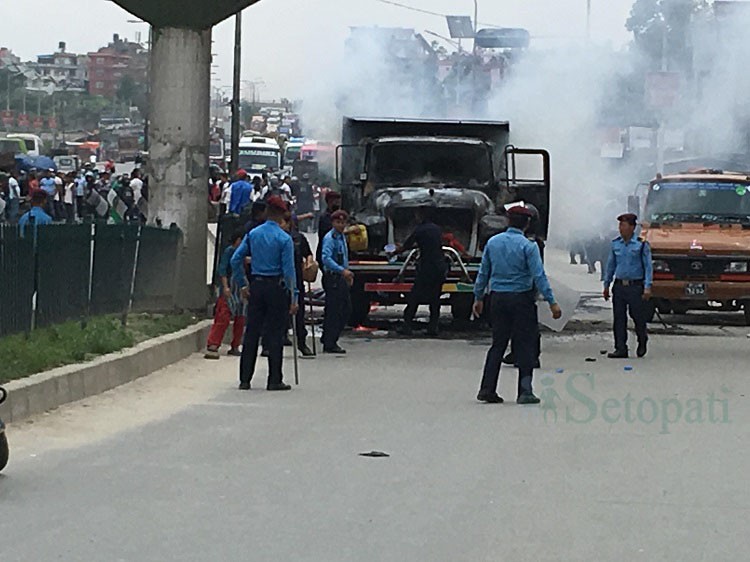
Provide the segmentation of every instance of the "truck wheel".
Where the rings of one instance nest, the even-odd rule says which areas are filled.
[[[745,323],[745,325],[750,326],[750,302],[746,302],[743,307],[743,311]]]
[[[0,472],[4,469],[8,462],[9,458],[9,447],[6,435],[4,432],[0,434]]]
[[[689,309],[689,305],[685,302],[679,301],[675,301],[672,306],[673,313],[677,315],[682,315],[687,314]]]
[[[349,320],[349,324],[352,328],[366,323],[370,311],[371,299],[370,293],[365,293],[363,284],[355,282],[355,283],[351,290],[351,314]]]
[[[451,295],[450,305],[451,303],[451,313],[455,322],[464,322],[468,323],[471,315],[474,298],[472,294],[456,294]]]

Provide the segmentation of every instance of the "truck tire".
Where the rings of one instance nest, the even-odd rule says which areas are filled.
[[[6,467],[9,459],[9,447],[7,439],[5,432],[0,433],[0,472]]]
[[[683,301],[674,301],[672,306],[673,314],[680,315],[684,315],[688,313],[689,307],[688,303]]]
[[[745,324],[746,326],[750,326],[750,302],[746,302],[743,306],[743,311]]]
[[[450,302],[451,308],[451,312],[454,322],[463,323],[468,323],[472,313],[472,308],[474,300],[473,294],[466,294],[454,293],[451,297]]]
[[[351,314],[349,320],[349,324],[352,328],[366,323],[369,315],[371,302],[371,294],[365,292],[363,283],[355,281],[350,293],[351,297]]]

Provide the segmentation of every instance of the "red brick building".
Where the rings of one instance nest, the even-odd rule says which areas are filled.
[[[108,45],[88,54],[88,60],[89,94],[94,95],[99,95],[107,97],[114,97],[117,93],[120,84],[124,76],[129,76],[137,83],[143,83],[147,80],[148,52],[141,44],[120,39],[119,35],[115,34],[112,42]]]

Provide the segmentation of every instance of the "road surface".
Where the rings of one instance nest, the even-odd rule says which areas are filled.
[[[692,326],[685,332],[655,327],[649,355],[643,360],[609,361],[599,353],[611,346],[605,306],[589,297],[570,332],[544,335],[543,365],[534,384],[542,406],[515,406],[515,372],[504,370],[500,391],[512,403],[489,405],[474,401],[488,339],[485,332],[438,340],[360,334],[344,339],[349,355],[301,361],[302,385],[287,393],[266,393],[264,362],[250,392],[236,391],[238,360],[227,357],[210,363],[197,354],[147,378],[11,427],[12,462],[0,478],[0,558],[1,562],[218,560],[299,561],[746,560],[750,490],[747,483],[750,382],[746,368],[749,344],[746,327]],[[551,265],[560,279],[575,284],[592,298],[599,285],[579,269]],[[391,456],[374,459],[359,454],[378,450]],[[292,362],[286,360],[286,379],[292,381]]]

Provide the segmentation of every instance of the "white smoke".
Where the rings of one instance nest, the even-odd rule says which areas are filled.
[[[508,119],[511,124],[511,138],[514,145],[547,149],[551,155],[552,173],[551,239],[568,240],[571,233],[592,234],[601,231],[614,223],[614,218],[604,213],[622,212],[626,205],[626,194],[634,191],[637,179],[629,174],[614,174],[601,156],[602,103],[612,94],[618,73],[623,71],[622,64],[627,65],[628,56],[595,47],[570,46],[552,51],[531,51],[513,69],[510,76],[491,101],[488,108],[488,116],[495,119]]]
[[[655,116],[647,106],[643,91],[647,73],[658,69],[658,62],[648,61],[633,48],[618,51],[594,45],[575,44],[543,50],[534,46],[512,65],[486,104],[460,108],[451,107],[452,93],[449,86],[430,79],[436,70],[436,61],[425,57],[419,64],[407,65],[408,55],[397,50],[407,44],[383,30],[371,33],[356,33],[341,55],[332,55],[310,66],[310,73],[319,78],[311,82],[301,110],[307,134],[329,140],[339,140],[342,115],[361,115],[395,117],[455,117],[506,120],[511,124],[511,143],[520,147],[546,148],[552,156],[552,239],[565,243],[573,233],[586,236],[614,229],[617,214],[626,210],[627,196],[634,193],[638,183],[648,180],[655,153],[626,154],[625,164],[602,158],[602,131],[608,127],[623,128],[638,124],[638,115],[646,122]],[[667,157],[707,156],[747,151],[748,127],[750,120],[750,75],[744,71],[750,61],[750,42],[745,37],[750,17],[733,17],[718,23],[709,12],[693,21],[692,36],[694,76],[684,76],[679,104],[657,115],[667,127],[685,133],[685,151]]]

